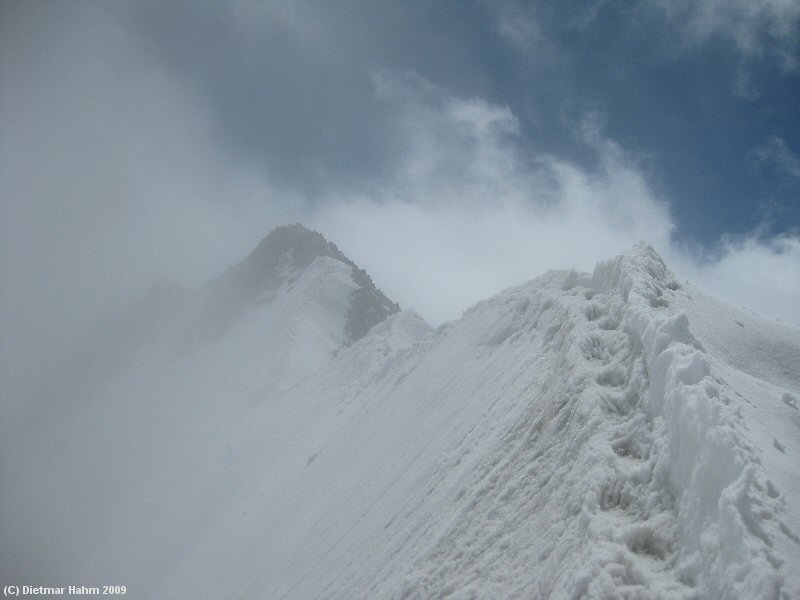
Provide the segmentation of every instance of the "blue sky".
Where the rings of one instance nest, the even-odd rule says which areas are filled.
[[[3,326],[22,363],[66,342],[111,307],[126,303],[159,276],[194,286],[245,256],[272,227],[297,220],[319,230],[368,271],[389,296],[435,323],[454,318],[474,302],[553,268],[587,269],[643,240],[653,244],[679,274],[725,300],[771,317],[800,323],[800,5],[794,0],[514,2],[361,2],[5,2],[0,5],[0,228]]]

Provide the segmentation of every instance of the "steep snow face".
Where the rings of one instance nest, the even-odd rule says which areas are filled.
[[[251,381],[261,386],[260,392],[265,393],[282,390],[300,381],[332,360],[335,352],[349,341],[346,329],[346,318],[352,296],[359,288],[352,278],[350,267],[338,260],[327,256],[314,258],[310,264],[256,298],[252,304],[244,308],[238,318],[228,326],[224,334],[194,351],[196,355],[190,360],[204,364],[206,371],[224,373],[231,383]],[[252,389],[249,394],[260,390]]]
[[[800,590],[795,564],[799,564],[797,469],[785,459],[799,451],[796,396],[769,381],[757,380],[705,351],[686,315],[687,293],[651,248],[644,246],[598,267],[592,275],[555,272],[475,306],[459,321],[429,332],[412,312],[395,315],[340,355],[328,368],[249,413],[247,431],[227,461],[240,472],[226,481],[226,495],[212,510],[182,560],[157,588],[159,597],[179,597],[189,589],[198,597],[355,598],[740,598],[795,598]]]
[[[3,504],[18,507],[13,522],[4,518],[4,537],[14,540],[14,554],[3,548],[3,570],[23,564],[29,579],[124,583],[135,598],[487,598],[788,599],[800,597],[800,492],[795,458],[800,452],[800,415],[791,359],[759,357],[749,333],[761,322],[708,300],[675,277],[651,248],[643,246],[597,267],[593,274],[554,272],[474,306],[460,320],[433,330],[411,310],[392,314],[349,345],[346,312],[358,282],[350,265],[326,253],[312,257],[295,279],[281,266],[221,329],[176,357],[168,345],[155,346],[88,411],[72,414],[57,433],[32,449],[26,472],[4,472]],[[785,356],[797,356],[800,340],[794,329],[771,323],[768,337]],[[297,372],[297,361],[316,352],[315,373]],[[49,535],[28,535],[35,520],[46,522]],[[204,307],[186,321],[214,314]]]
[[[770,382],[790,390],[795,394],[800,394],[800,346],[797,342],[800,337],[800,327],[790,324],[767,320],[747,311],[735,309],[708,296],[692,286],[687,286],[687,293],[678,298],[679,304],[675,307],[685,312],[689,318],[694,332],[709,354],[719,358],[731,366],[757,378]]]

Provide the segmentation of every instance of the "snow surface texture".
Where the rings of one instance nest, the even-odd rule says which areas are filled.
[[[154,351],[93,410],[74,417],[34,462],[38,468],[28,487],[12,486],[15,502],[49,492],[51,505],[30,505],[12,533],[30,545],[19,550],[29,576],[86,581],[104,578],[127,583],[131,598],[469,598],[800,599],[800,487],[796,457],[800,455],[798,328],[763,321],[713,301],[677,280],[651,248],[643,245],[586,273],[554,272],[481,303],[435,332],[411,310],[397,313],[374,326],[360,341],[347,346],[342,316],[355,283],[346,264],[330,256],[314,257],[293,286],[282,282],[262,314],[238,320],[215,343],[184,357],[156,379],[149,375],[162,358]],[[297,325],[310,331],[302,345],[261,350],[274,327],[292,322],[280,306],[293,307],[312,289],[321,291]],[[55,529],[38,547],[24,534],[30,520],[43,518]],[[327,339],[333,349],[296,372],[302,356]],[[134,441],[146,431],[145,449]],[[78,514],[64,526],[63,513]],[[287,373],[284,386],[271,383]]]

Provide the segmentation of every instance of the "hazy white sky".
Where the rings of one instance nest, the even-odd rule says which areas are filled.
[[[571,95],[525,104],[526,95],[502,96],[510,80],[490,81],[490,69],[509,70],[499,49],[492,55],[487,41],[528,58],[519,81],[533,87],[547,85],[547,73],[569,66],[571,58],[530,14],[508,1],[489,21],[473,21],[440,7],[431,13],[386,3],[381,10],[350,2],[337,11],[304,4],[136,4],[6,2],[0,22],[0,178],[3,371],[30,376],[108,310],[133,299],[159,276],[195,285],[242,258],[272,227],[297,220],[322,232],[368,272],[387,295],[436,324],[457,317],[474,302],[553,268],[588,269],[643,239],[654,245],[681,276],[736,305],[744,305],[769,316],[800,324],[800,240],[791,218],[778,230],[769,225],[769,210],[745,231],[700,197],[675,197],[675,173],[658,161],[657,149],[624,146],[619,114]],[[679,45],[664,50],[665,64],[708,39],[726,38],[737,68],[726,83],[732,104],[759,90],[750,70],[761,59],[795,83],[797,11],[779,2],[760,3],[762,13],[741,2],[715,12],[711,1],[706,12],[665,8],[665,19],[684,34]],[[798,158],[786,132],[766,130],[744,160],[777,173],[770,182],[794,195]],[[732,234],[698,239],[680,233],[689,223],[702,229],[702,219]],[[481,43],[470,41],[470,26],[485,32]],[[591,20],[591,3],[572,16]],[[380,37],[394,23],[398,37]],[[193,56],[199,39],[207,51]],[[532,126],[556,121],[559,129]]]

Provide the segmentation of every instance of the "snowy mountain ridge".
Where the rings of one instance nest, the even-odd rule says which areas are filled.
[[[296,224],[276,228],[264,238],[248,257],[211,282],[203,308],[187,329],[195,341],[212,342],[200,351],[211,355],[208,364],[212,370],[227,357],[236,357],[241,362],[240,352],[249,347],[248,361],[262,364],[269,374],[269,380],[260,391],[286,389],[327,364],[339,349],[363,337],[369,329],[400,309],[374,285],[369,276],[319,233]],[[249,366],[242,370],[241,379],[247,379]],[[231,370],[242,369],[242,364],[232,365]]]
[[[299,224],[280,226],[270,232],[247,257],[211,282],[207,304],[201,316],[201,320],[221,320],[220,327],[228,326],[227,320],[237,317],[242,309],[255,303],[268,303],[280,294],[280,289],[289,287],[319,259],[331,259],[348,267],[355,286],[351,293],[347,309],[345,325],[346,342],[350,343],[363,337],[370,328],[398,310],[399,306],[388,299],[373,283],[366,271],[360,269],[331,242],[327,241],[320,233],[310,230]]]
[[[800,488],[795,458],[800,452],[800,370],[791,367],[800,350],[798,328],[764,321],[713,301],[677,279],[651,247],[642,244],[622,256],[598,264],[593,274],[553,271],[473,306],[458,320],[434,329],[410,309],[388,315],[354,343],[348,338],[346,315],[359,284],[352,265],[326,251],[299,258],[300,268],[285,268],[295,259],[288,255],[268,267],[232,320],[192,351],[175,357],[171,343],[156,342],[126,378],[117,379],[91,411],[78,412],[30,449],[33,472],[9,472],[4,504],[17,506],[18,519],[8,529],[20,550],[5,565],[25,559],[29,577],[108,578],[128,582],[131,598],[492,598],[781,599],[800,597]],[[42,519],[49,524],[49,538],[32,538],[27,531]],[[109,530],[125,537],[125,546],[101,533]],[[31,498],[52,498],[49,504],[25,502]],[[379,297],[374,306],[393,309]]]
[[[338,350],[363,337],[370,328],[399,310],[399,306],[387,298],[374,284],[368,274],[319,233],[295,224],[276,228],[267,235],[248,256],[197,290],[191,291],[163,282],[156,284],[135,304],[105,320],[87,341],[90,351],[76,352],[85,359],[68,373],[66,378],[92,379],[91,369],[99,364],[113,379],[124,363],[129,367],[144,355],[149,369],[156,371],[185,363],[206,362],[205,371],[216,372],[234,356],[236,360],[228,365],[229,376],[247,380],[247,373],[260,364],[270,373],[270,381],[262,391],[285,389],[327,364]],[[74,395],[88,395],[91,391],[81,386]]]
[[[208,534],[214,539],[235,528],[260,532],[246,550],[227,549],[202,584],[219,594],[245,597],[255,591],[277,598],[484,598],[488,597],[597,598],[793,598],[800,587],[791,566],[798,558],[796,478],[786,477],[787,456],[797,451],[797,417],[788,392],[744,376],[704,353],[684,312],[671,309],[686,293],[651,247],[644,246],[598,266],[593,275],[551,273],[472,307],[463,318],[432,332],[409,311],[393,316],[339,356],[329,367],[253,412],[250,438],[241,445],[241,456],[257,462],[266,480],[232,503],[236,511],[221,510]],[[775,411],[791,425],[776,447],[750,431],[747,401],[759,412]],[[194,565],[210,563],[217,551],[197,547],[184,572],[179,570],[163,590],[176,594],[181,583],[199,576]],[[216,583],[238,567],[252,574],[247,586],[230,588]],[[250,452],[267,450],[271,460],[260,462]],[[264,437],[281,440],[265,446]]]

